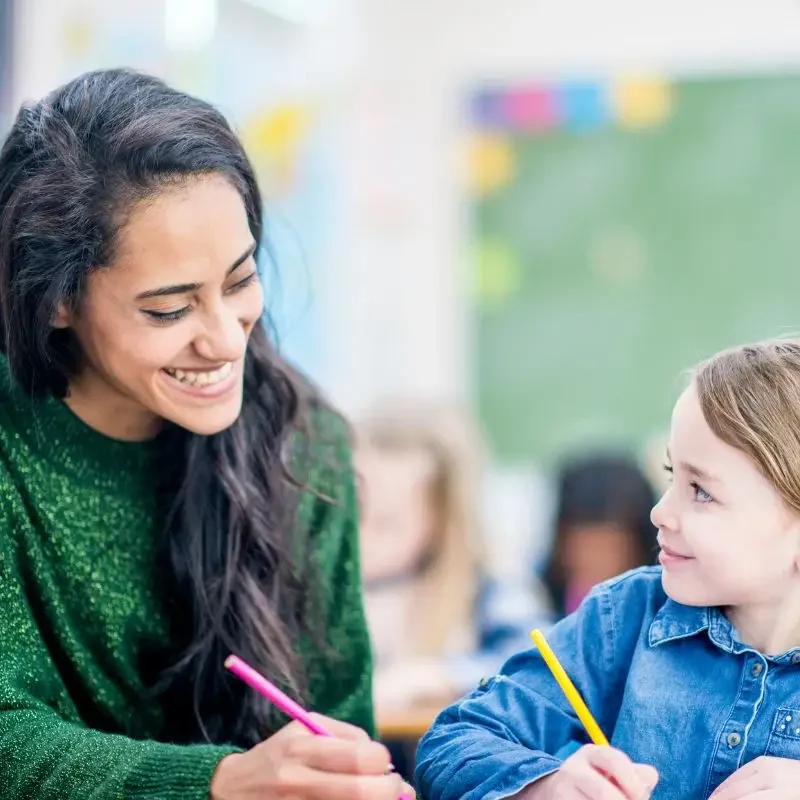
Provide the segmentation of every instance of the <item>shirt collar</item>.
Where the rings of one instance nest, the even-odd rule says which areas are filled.
[[[721,609],[713,607],[696,607],[684,605],[668,598],[656,614],[649,628],[649,643],[652,648],[671,642],[696,636],[706,631],[711,642],[725,652],[738,654],[747,652],[754,653],[754,649],[739,640],[735,629]],[[795,647],[778,655],[766,656],[772,663],[800,665],[800,647]]]

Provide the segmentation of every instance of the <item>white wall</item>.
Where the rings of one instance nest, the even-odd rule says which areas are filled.
[[[72,78],[71,59],[65,48],[64,27],[82,20],[89,21],[98,36],[106,31],[113,37],[126,33],[143,34],[149,38],[147,50],[139,54],[111,49],[92,64],[100,67],[124,63],[153,71],[170,80],[180,80],[180,56],[169,52],[164,32],[165,0],[121,0],[111,3],[104,0],[16,0],[14,14],[15,40],[14,99],[17,104],[25,99],[39,97],[60,82]],[[242,58],[245,53],[252,68],[249,82],[253,89],[277,97],[333,86],[350,79],[358,53],[357,42],[358,19],[352,0],[340,0],[341,13],[329,23],[315,28],[307,28],[284,23],[240,0],[218,0],[218,24],[214,38],[202,53],[214,59],[226,53]]]
[[[278,92],[313,86],[330,88],[346,113],[347,129],[341,143],[345,187],[337,213],[339,231],[328,267],[338,322],[329,332],[336,369],[330,388],[336,400],[355,411],[377,395],[388,393],[464,398],[470,397],[470,330],[468,308],[464,301],[463,209],[459,199],[459,96],[475,79],[529,77],[563,73],[740,71],[782,64],[800,64],[800,4],[794,0],[445,0],[348,0],[343,19],[320,31],[301,35],[273,25],[237,0],[221,0],[222,28],[216,46],[238,46],[252,53],[254,76],[263,89]],[[163,0],[82,0],[25,0],[19,3],[15,98],[37,96],[65,77],[56,39],[57,20],[77,5],[104,19],[129,19],[139,25],[162,26]],[[165,52],[146,66],[169,74],[170,60]]]
[[[90,19],[99,27],[118,27],[121,23],[146,29],[160,29],[162,24],[163,0],[136,0],[135,4],[129,0],[117,3],[106,3],[101,0],[81,0],[77,2],[60,2],[56,0],[16,0],[13,14],[14,22],[14,67],[12,96],[15,106],[24,101],[38,98],[67,78],[68,55],[65,51],[64,28],[71,21]],[[163,68],[163,60],[158,56],[146,66],[157,71]]]

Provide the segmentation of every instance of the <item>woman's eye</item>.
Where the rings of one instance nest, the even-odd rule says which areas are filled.
[[[179,309],[163,312],[148,310],[144,310],[145,314],[155,321],[161,323],[166,323],[176,321],[184,317],[189,312],[190,308],[188,305]]]
[[[258,277],[258,273],[255,271],[249,274],[249,275],[230,286],[226,291],[226,293],[234,292],[240,289],[242,289],[252,284]]]

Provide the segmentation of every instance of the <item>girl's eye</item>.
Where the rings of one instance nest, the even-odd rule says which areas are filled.
[[[705,504],[711,502],[713,499],[710,494],[703,489],[700,485],[693,481],[690,485],[693,490],[694,494],[694,498],[697,502]]]

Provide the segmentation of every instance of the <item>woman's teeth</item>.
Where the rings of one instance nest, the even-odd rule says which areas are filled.
[[[195,386],[209,386],[220,382],[225,379],[231,374],[233,367],[232,362],[229,362],[214,371],[186,371],[179,369],[164,369],[168,374],[177,380],[188,385]]]

